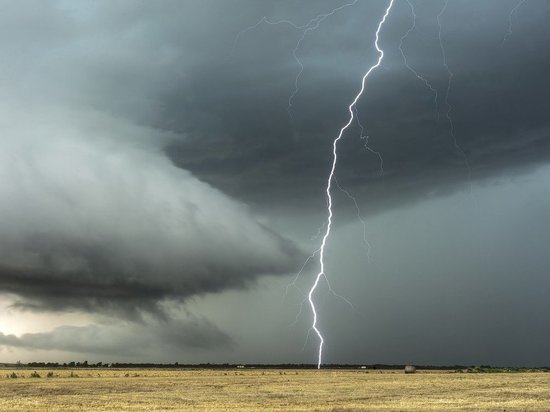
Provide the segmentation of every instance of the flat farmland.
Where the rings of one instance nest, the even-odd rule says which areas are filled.
[[[0,374],[0,411],[37,411],[137,410],[150,411],[173,410],[228,410],[251,411],[263,410],[286,411],[436,410],[550,410],[550,373],[477,373],[421,372],[406,375],[396,371],[333,370],[288,370],[236,369],[225,370],[77,369],[35,370],[40,377],[31,377],[34,371],[29,369],[1,369]],[[18,378],[8,378],[14,372]]]

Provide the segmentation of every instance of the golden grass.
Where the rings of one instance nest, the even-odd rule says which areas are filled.
[[[508,373],[480,374],[437,372],[409,374],[398,372],[314,370],[261,370],[257,369],[223,370],[156,370],[84,369],[71,371],[76,376],[70,377],[71,370],[53,370],[54,378],[45,378],[49,370],[38,370],[40,378],[29,377],[34,370],[0,370],[0,410],[27,411],[145,410],[149,411],[172,410],[228,410],[251,411],[263,410],[294,411],[316,410],[323,411],[404,410],[550,410],[550,373]],[[5,376],[14,372],[18,375],[18,379],[9,379]]]

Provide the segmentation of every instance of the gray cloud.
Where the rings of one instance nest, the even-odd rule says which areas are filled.
[[[17,295],[17,308],[37,310],[84,310],[135,319],[154,312],[158,321],[171,322],[162,305],[168,300],[190,301],[195,296],[250,286],[263,274],[285,274],[296,270],[301,255],[295,243],[274,232],[261,213],[286,221],[278,226],[292,226],[289,232],[312,231],[309,222],[325,209],[323,188],[329,164],[332,140],[347,118],[347,105],[358,88],[362,73],[375,60],[374,28],[387,2],[362,1],[336,14],[306,36],[299,53],[305,68],[290,118],[286,109],[298,67],[290,54],[301,33],[287,26],[260,25],[236,39],[237,34],[266,15],[274,20],[289,18],[300,24],[345,2],[338,0],[307,2],[260,2],[255,0],[142,2],[0,2],[0,112],[0,278],[0,291]],[[452,195],[475,182],[492,184],[548,163],[550,129],[546,103],[550,82],[548,55],[550,4],[542,1],[526,1],[514,16],[512,35],[502,44],[515,0],[451,1],[442,19],[442,35],[453,80],[449,96],[457,141],[468,158],[468,169],[451,136],[443,96],[448,83],[438,42],[436,18],[444,2],[416,2],[417,28],[403,44],[410,64],[439,89],[439,121],[431,92],[404,66],[398,47],[400,38],[411,25],[411,13],[405,1],[397,1],[380,36],[386,53],[382,67],[373,74],[357,109],[372,148],[384,157],[384,176],[379,175],[379,158],[365,149],[355,125],[340,143],[337,180],[356,195],[365,215],[403,207],[414,201]],[[418,290],[419,296],[439,290],[433,280],[447,263],[439,260]],[[339,208],[344,197],[336,196],[335,230],[357,211],[353,207]],[[391,292],[386,275],[372,291],[381,299]],[[89,328],[63,331],[101,335],[106,329]],[[516,274],[506,257],[499,267],[511,278]],[[429,316],[433,307],[412,312],[411,318]],[[409,273],[410,259],[401,259],[399,273]],[[533,272],[545,273],[541,251]],[[487,284],[501,276],[486,268]],[[344,262],[342,268],[362,274],[360,268]],[[439,233],[425,242],[443,244]],[[333,323],[343,325],[344,314],[338,313]],[[501,290],[503,296],[518,287],[511,285]],[[361,358],[363,348],[346,352]],[[380,354],[387,348],[387,340],[380,339]],[[19,340],[4,336],[14,345],[26,346]],[[39,338],[51,343],[56,332]],[[537,209],[537,219],[547,219],[543,211]],[[388,267],[372,269],[390,275]],[[409,307],[390,314],[395,319]],[[115,352],[126,340],[108,348]],[[405,244],[416,239],[405,233]],[[432,214],[446,216],[442,207]],[[266,327],[259,319],[258,334]],[[263,346],[252,353],[266,354]],[[216,295],[213,308],[223,299]]]
[[[345,2],[329,1],[299,4],[277,4],[239,0],[231,2],[143,2],[84,5],[49,3],[37,9],[10,4],[4,18],[13,21],[10,14],[29,21],[41,20],[31,28],[4,22],[18,46],[6,45],[3,52],[11,63],[2,69],[8,90],[31,100],[56,99],[124,117],[130,122],[172,132],[172,139],[162,142],[166,154],[176,164],[227,193],[261,207],[268,205],[306,204],[313,209],[318,207],[330,154],[330,143],[347,117],[346,106],[357,89],[363,70],[375,60],[374,28],[386,4],[382,2],[360,2],[337,13],[307,35],[298,53],[305,67],[290,119],[286,110],[298,67],[290,53],[302,33],[287,26],[260,25],[236,38],[237,34],[266,16],[274,20],[288,18],[300,24]],[[436,120],[431,92],[405,68],[398,47],[400,38],[413,23],[407,2],[396,2],[380,37],[386,53],[382,68],[374,74],[358,106],[360,119],[367,128],[371,147],[383,155],[385,176],[379,177],[379,159],[364,149],[355,126],[340,145],[341,161],[337,171],[342,184],[357,192],[377,193],[376,200],[364,199],[375,210],[394,205],[393,194],[402,193],[398,205],[431,192],[457,190],[468,180],[493,176],[504,170],[520,170],[548,161],[548,124],[544,103],[550,80],[546,67],[545,46],[550,35],[544,19],[550,12],[546,3],[529,1],[515,13],[513,34],[502,44],[514,2],[489,0],[482,2],[451,2],[441,21],[448,62],[454,76],[449,98],[458,142],[469,160],[469,172],[450,135],[443,98],[448,82],[437,37],[436,17],[444,2],[416,3],[417,27],[403,43],[409,62],[439,90],[440,121]]]
[[[0,290],[21,296],[19,304],[30,308],[108,310],[120,307],[131,312],[136,308],[153,308],[163,298],[183,299],[189,296],[249,285],[258,275],[289,273],[297,266],[300,253],[292,243],[269,230],[244,206],[171,164],[150,141],[153,131],[100,115],[89,115],[80,111],[49,111],[43,107],[40,114],[29,106],[26,114],[33,113],[33,123],[17,122],[17,112],[11,118],[15,124],[4,128],[5,137],[0,144],[0,191],[2,199],[0,227]]]
[[[126,324],[117,322],[109,325],[63,326],[56,328],[52,332],[34,333],[28,333],[18,336],[0,333],[0,347],[19,348],[34,350],[59,350],[68,352],[101,355],[119,358],[134,359],[149,355],[151,351],[168,350],[174,353],[184,350],[201,350],[232,346],[232,341],[230,337],[206,320],[197,318],[189,321],[173,321],[148,323]]]
[[[364,190],[378,195],[364,200],[376,210],[396,204],[390,198],[401,192],[397,204],[420,198],[435,190],[448,192],[462,188],[470,176],[474,179],[490,177],[505,170],[521,170],[547,161],[549,152],[548,121],[544,108],[550,78],[545,70],[547,56],[543,51],[549,35],[542,17],[550,12],[547,5],[534,2],[525,5],[515,17],[516,32],[500,47],[507,29],[509,8],[502,2],[451,2],[442,19],[442,35],[449,65],[454,74],[449,98],[457,141],[471,165],[468,171],[461,153],[455,146],[445,115],[447,108],[444,101],[447,79],[437,38],[436,15],[443,3],[417,4],[417,29],[404,41],[404,49],[412,66],[427,77],[439,91],[439,121],[436,117],[432,94],[404,65],[398,49],[399,39],[411,25],[410,10],[405,2],[397,2],[380,38],[386,53],[382,68],[374,73],[358,106],[359,116],[366,127],[371,147],[383,155],[385,175],[380,179],[378,158],[364,149],[357,126],[350,131],[340,145],[340,162],[337,172],[343,184],[357,192]],[[291,120],[285,110],[298,68],[289,53],[299,33],[285,27],[261,26],[241,36],[234,55],[221,71],[216,63],[207,64],[192,75],[193,82],[183,84],[168,97],[171,107],[187,107],[186,102],[191,102],[195,123],[178,125],[179,114],[163,112],[167,123],[175,126],[170,130],[185,130],[190,137],[172,144],[167,152],[175,162],[230,193],[256,203],[263,204],[281,199],[307,203],[308,207],[324,207],[320,198],[330,154],[330,144],[347,117],[347,105],[357,89],[362,72],[376,58],[372,46],[375,23],[385,4],[362,2],[355,8],[346,9],[306,37],[299,54],[305,66]],[[308,4],[311,16],[318,8]],[[212,143],[220,149],[214,152],[208,149]],[[211,87],[213,79],[224,87]]]

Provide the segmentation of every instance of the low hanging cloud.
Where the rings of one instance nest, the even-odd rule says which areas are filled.
[[[293,271],[301,255],[295,245],[264,226],[246,207],[173,165],[162,153],[159,142],[168,137],[123,120],[92,112],[29,107],[24,113],[11,110],[10,123],[3,126],[0,150],[0,291],[15,294],[20,298],[16,305],[32,309],[107,311],[122,311],[131,316],[141,309],[161,312],[159,304],[164,299],[184,300],[190,296],[247,286],[260,275],[289,273]]]
[[[231,348],[233,343],[230,337],[205,319],[196,318],[184,321],[171,320],[166,322],[138,323],[130,323],[118,322],[108,325],[66,326],[58,327],[49,332],[33,333],[27,333],[20,336],[0,332],[0,348],[19,348],[33,350],[58,350],[76,353],[93,354],[115,356],[119,358],[131,358],[149,355],[153,349],[158,352],[159,348],[169,349],[171,353],[178,350],[195,350],[219,348],[226,347]]]

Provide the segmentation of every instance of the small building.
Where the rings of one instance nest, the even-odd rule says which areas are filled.
[[[406,374],[415,373],[416,371],[416,367],[412,365],[406,365],[404,369],[404,371]]]

